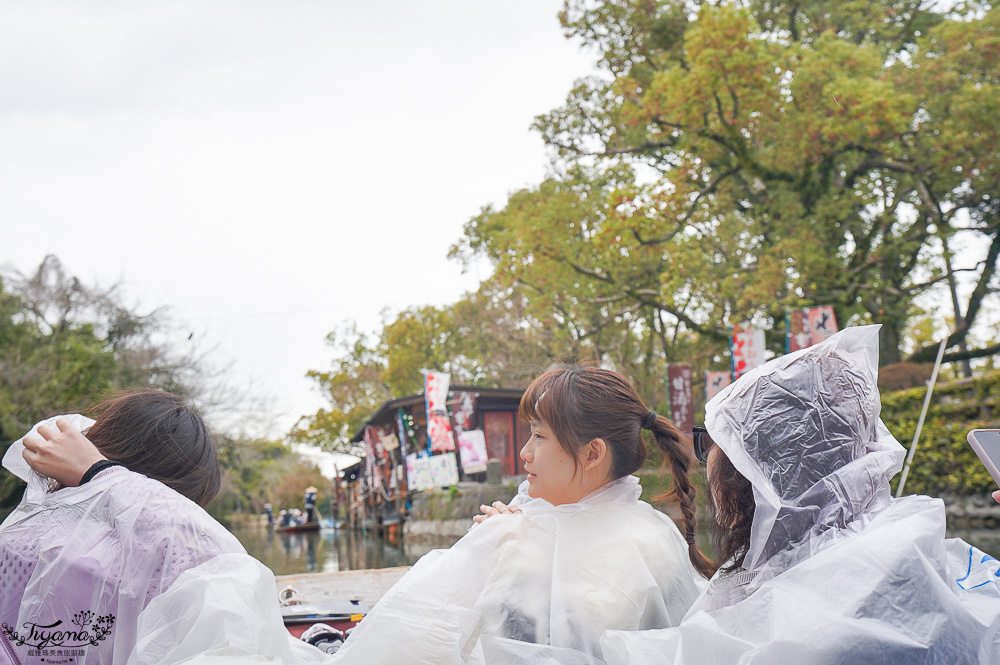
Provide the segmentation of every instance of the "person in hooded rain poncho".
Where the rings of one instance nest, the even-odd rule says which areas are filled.
[[[670,421],[647,410],[625,377],[593,366],[551,370],[536,380],[522,398],[520,415],[532,424],[532,436],[520,452],[529,475],[509,507],[499,503],[484,508],[489,516],[451,548],[426,554],[374,607],[335,655],[297,651],[292,660],[280,641],[290,639],[277,617],[274,581],[253,558],[220,557],[183,574],[167,592],[154,599],[139,618],[139,630],[145,635],[128,662],[142,664],[243,662],[252,653],[256,662],[305,662],[377,664],[554,663],[565,665],[601,663],[599,638],[608,627],[631,630],[676,626],[706,582],[695,566],[709,574],[714,570],[694,545],[694,491],[687,479],[688,468],[694,461],[690,446]],[[687,533],[683,536],[670,519],[639,500],[640,486],[633,473],[646,459],[642,430],[649,429],[670,461]]]
[[[708,455],[708,478],[721,530],[721,554],[729,557],[678,628],[640,632],[609,631],[601,640],[608,664],[776,664],[879,663],[885,665],[1000,664],[1000,568],[996,559],[958,539],[945,540],[945,512],[942,500],[923,496],[892,499],[888,480],[901,469],[904,451],[881,422],[877,375],[878,326],[848,328],[815,346],[768,362],[737,380],[707,405],[706,425],[715,445]]]
[[[97,421],[75,414],[50,419],[35,426],[28,435],[57,436],[68,431],[85,430],[98,448],[91,459],[111,458],[130,467],[109,466],[83,485],[52,490],[53,482],[32,470],[21,456],[25,453],[24,438],[11,445],[2,461],[5,468],[28,483],[21,503],[0,526],[0,655],[25,665],[60,663],[87,665],[125,663],[139,636],[136,619],[149,602],[187,570],[225,553],[246,553],[240,543],[200,507],[216,495],[221,479],[213,445],[202,419],[177,397],[164,392],[144,390],[125,394],[98,407]]]

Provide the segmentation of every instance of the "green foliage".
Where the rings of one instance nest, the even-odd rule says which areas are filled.
[[[112,390],[136,386],[164,389],[190,398],[196,390],[199,371],[196,359],[179,355],[152,340],[164,325],[156,313],[142,315],[125,306],[116,290],[91,287],[66,274],[57,258],[49,255],[30,278],[17,274],[0,277],[0,456],[37,421],[59,413],[82,412]],[[0,469],[0,516],[14,506],[23,489],[23,483]]]
[[[359,454],[349,443],[350,438],[383,401],[420,392],[423,388],[423,368],[450,372],[452,384],[477,385],[487,387],[525,386],[543,368],[557,359],[560,346],[558,332],[545,322],[532,318],[528,299],[521,289],[486,284],[478,291],[446,307],[412,307],[401,312],[393,319],[384,321],[378,337],[366,335],[351,325],[330,334],[327,340],[338,352],[330,370],[309,372],[329,402],[329,406],[302,418],[290,434],[291,439],[330,450]]]
[[[970,429],[1000,427],[1000,419],[997,415],[1000,404],[1000,372],[994,372],[969,380],[961,380],[936,385],[904,491],[909,494],[950,495],[987,495],[997,487],[966,440]],[[912,440],[927,389],[921,387],[882,395],[882,419],[896,438],[908,449]],[[900,480],[898,474],[893,483],[893,492]]]
[[[478,292],[449,307],[407,309],[359,346],[344,343],[331,371],[313,373],[331,402],[292,433],[298,439],[340,448],[380,401],[419,390],[421,367],[451,371],[455,383],[521,386],[554,362],[595,361],[615,366],[634,378],[641,396],[652,406],[663,405],[663,367],[670,362],[690,363],[696,375],[730,366],[727,342],[731,325],[749,320],[767,329],[767,347],[775,354],[784,352],[784,319],[787,309],[832,304],[840,325],[881,322],[880,361],[893,365],[909,350],[915,363],[932,359],[935,329],[949,313],[921,311],[919,297],[955,295],[950,348],[978,337],[977,317],[996,288],[994,277],[1000,253],[1000,129],[1000,9],[978,2],[959,3],[944,13],[919,0],[691,2],[684,0],[566,0],[560,19],[567,33],[595,53],[601,74],[578,81],[562,106],[536,119],[535,127],[556,155],[550,178],[511,194],[504,207],[487,206],[467,224],[451,255],[465,262],[487,259],[494,269]],[[979,265],[952,265],[952,247],[989,247]],[[978,282],[963,299],[953,285],[957,269]],[[986,357],[1000,346],[986,344],[971,353]]]
[[[305,489],[311,485],[320,490],[317,497],[317,504],[322,512],[328,504],[332,489],[330,481],[324,478],[315,465],[307,462],[282,442],[267,440],[251,440],[226,438],[222,440],[219,450],[219,457],[223,472],[222,488],[219,495],[208,507],[209,512],[219,518],[240,514],[258,515],[264,512],[264,503],[271,503],[275,514],[282,509],[303,508]]]
[[[913,300],[946,279],[947,244],[959,239],[1000,248],[996,116],[998,109],[1000,11],[979,3],[955,8],[953,17],[930,11],[920,2],[769,2],[694,4],[671,0],[568,0],[561,17],[568,33],[596,51],[607,76],[580,81],[564,106],[538,118],[536,127],[561,156],[565,169],[539,187],[516,193],[503,211],[487,210],[467,225],[467,249],[497,262],[496,279],[537,285],[538,290],[581,294],[563,301],[566,317],[586,318],[596,302],[615,302],[618,309],[654,307],[670,325],[697,332],[705,344],[723,352],[723,331],[731,324],[748,319],[779,330],[787,308],[816,304],[833,304],[839,321],[860,320],[883,323],[881,361],[898,362]],[[962,304],[971,318],[955,331],[952,346],[966,335],[990,286],[997,259],[995,251],[978,271],[979,289]],[[631,177],[626,166],[643,169],[643,179]],[[768,339],[780,351],[780,334]],[[551,223],[554,234],[539,233]]]

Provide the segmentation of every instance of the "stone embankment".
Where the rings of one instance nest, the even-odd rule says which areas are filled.
[[[484,504],[488,505],[498,500],[507,503],[517,492],[518,479],[513,479],[499,484],[486,484],[474,482],[464,482],[446,490],[426,491],[413,495],[410,514],[404,526],[404,538],[411,542],[457,539],[463,536],[473,524],[472,517],[480,513],[480,506]]]

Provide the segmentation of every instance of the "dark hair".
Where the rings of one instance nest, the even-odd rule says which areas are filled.
[[[87,432],[87,437],[110,460],[119,462],[129,469],[161,482],[204,507],[218,494],[221,484],[221,474],[215,445],[201,416],[178,397],[166,392],[146,389],[129,391],[107,399],[93,408],[90,414],[96,421]]]
[[[533,381],[522,397],[518,412],[523,421],[539,420],[549,428],[561,446],[579,463],[579,451],[593,439],[600,438],[607,444],[611,457],[611,477],[617,479],[628,475],[639,469],[647,458],[647,447],[641,435],[643,424],[650,412],[627,379],[617,372],[595,366],[574,366],[551,369]],[[696,569],[707,577],[714,572],[716,566],[699,551],[695,543],[695,491],[687,474],[694,461],[691,442],[665,417],[658,415],[649,427],[671,466],[673,487],[667,496],[677,496],[684,517],[685,535],[691,561]]]
[[[742,567],[749,547],[755,507],[752,485],[750,481],[737,470],[720,447],[714,454],[709,481],[710,493],[713,499],[715,519],[713,544],[719,560],[725,562],[721,568],[722,572],[731,572]]]

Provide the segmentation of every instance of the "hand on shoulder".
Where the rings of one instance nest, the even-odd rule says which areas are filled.
[[[483,522],[488,518],[495,515],[504,514],[522,514],[523,512],[518,506],[509,506],[500,501],[496,501],[489,505],[481,505],[480,508],[483,514],[474,516],[473,521],[478,524]]]

